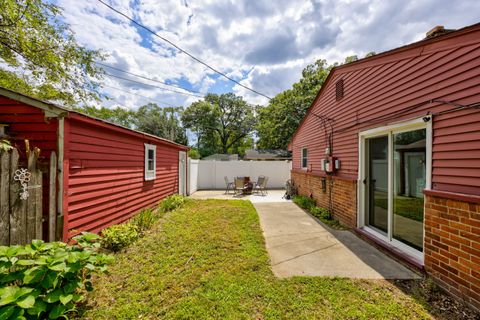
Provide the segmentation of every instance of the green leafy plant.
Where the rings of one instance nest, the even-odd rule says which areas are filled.
[[[137,240],[140,235],[139,232],[139,227],[133,223],[129,222],[124,224],[113,225],[107,228],[102,231],[102,239],[101,243],[104,248],[115,252],[119,251],[132,243]]]
[[[99,252],[99,236],[88,233],[84,233],[74,238],[75,245],[70,245],[60,242],[46,243],[40,240],[33,240],[31,244],[23,246],[0,246],[0,319],[48,319],[67,318],[66,313],[75,311],[77,303],[84,298],[83,292],[93,290],[91,279],[92,274],[106,272],[108,264],[112,262],[113,257]]]
[[[327,209],[316,206],[315,200],[311,198],[303,196],[293,196],[293,202],[303,209],[307,210],[310,214],[329,226],[335,229],[339,229],[341,230],[346,228],[340,224],[337,220],[332,219],[332,215]]]
[[[315,207],[316,205],[316,203],[314,199],[308,197],[302,196],[296,196],[293,198],[293,202],[303,209],[310,210],[310,208]]]
[[[142,210],[131,219],[130,222],[136,226],[137,226],[139,231],[142,232],[151,228],[152,226],[159,218],[160,217],[156,210],[148,208]]]
[[[165,212],[171,211],[176,209],[183,205],[185,203],[186,199],[186,198],[180,195],[176,194],[166,198],[160,202],[159,207],[160,211]]]
[[[12,146],[10,141],[5,139],[1,139],[0,142],[0,151],[9,151],[13,149],[13,146]]]
[[[315,207],[311,207],[309,211],[312,215],[318,218],[326,219],[330,219],[330,214],[328,210],[324,208],[319,208],[321,207],[313,206]]]

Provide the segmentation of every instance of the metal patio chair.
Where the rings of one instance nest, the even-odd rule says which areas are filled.
[[[228,194],[230,190],[234,191],[234,182],[230,182],[228,181],[228,177],[226,176],[224,176],[226,187],[225,194]]]
[[[263,196],[268,193],[267,187],[268,177],[263,176],[259,176],[257,181],[255,184],[254,188],[254,192],[259,193]]]
[[[247,187],[245,184],[245,179],[242,177],[236,177],[234,180],[234,191],[235,195],[238,195],[243,194]]]

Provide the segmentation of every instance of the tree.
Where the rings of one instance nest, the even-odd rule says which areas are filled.
[[[105,58],[101,52],[84,48],[76,42],[73,33],[66,24],[62,22],[61,8],[49,2],[38,0],[0,0],[0,59],[8,65],[8,69],[2,66],[0,68],[0,86],[45,100],[57,100],[69,106],[73,106],[80,100],[98,99],[98,84],[91,80],[101,76],[104,71],[95,64],[95,60],[101,60]],[[22,74],[16,72],[22,69]]]
[[[197,134],[197,146],[203,157],[206,149],[210,155],[216,152],[227,153],[243,153],[245,148],[253,146],[253,140],[251,136],[255,126],[254,108],[241,98],[232,93],[218,95],[216,94],[207,94],[203,100],[192,103],[185,111],[182,116],[182,122],[184,126]]]
[[[136,111],[118,107],[111,109],[104,107],[98,108],[90,106],[78,107],[74,107],[75,110],[97,118],[103,119],[123,126],[131,129],[135,129],[143,132],[151,134],[182,144],[187,145],[188,141],[185,131],[182,127],[179,119],[182,112],[182,108],[174,108],[170,107],[162,108],[152,102],[141,107]]]
[[[182,108],[167,107],[162,108],[152,102],[139,108],[135,115],[136,128],[140,131],[152,134],[184,145],[188,144],[188,140],[185,131],[182,127],[179,120],[182,112]]]
[[[131,129],[134,129],[136,125],[136,115],[135,111],[119,107],[112,109],[104,107],[98,108],[91,106],[85,106],[81,107],[75,107],[74,110],[81,112],[94,117],[106,120],[113,123],[118,124]]]
[[[258,107],[257,112],[258,124],[256,128],[259,139],[257,143],[258,148],[263,149],[286,149],[289,141],[317,94],[334,65],[328,66],[325,60],[317,60],[316,62],[307,66],[302,72],[302,78],[289,89],[277,95],[264,107]]]

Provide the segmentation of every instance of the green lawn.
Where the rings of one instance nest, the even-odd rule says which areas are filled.
[[[191,200],[183,208],[168,214],[144,237],[130,247],[127,251],[116,255],[116,263],[110,267],[111,274],[94,280],[95,291],[91,295],[83,317],[90,319],[309,319],[422,319],[430,317],[425,307],[387,281],[365,281],[330,278],[299,277],[288,279],[277,279],[271,272],[257,213],[249,201]]]

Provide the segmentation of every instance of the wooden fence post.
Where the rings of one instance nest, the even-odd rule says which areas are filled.
[[[49,176],[49,207],[48,228],[49,236],[48,241],[52,242],[56,240],[56,193],[57,193],[56,186],[57,164],[57,159],[56,154],[53,150],[50,157]]]
[[[35,213],[35,198],[34,194],[36,189],[28,188],[29,195],[26,200],[19,200],[22,202],[26,202],[26,216],[27,214],[26,223],[26,231],[25,229],[26,237],[26,243],[30,243],[35,237],[36,224]],[[29,187],[36,186],[37,183],[36,178],[36,160],[35,153],[28,151],[28,165],[27,169],[30,174],[30,180],[28,184]]]
[[[34,190],[35,200],[35,239],[43,239],[43,210],[42,212],[43,204],[43,174],[39,167],[33,174],[34,176],[35,174],[36,186]],[[35,158],[35,162],[37,162],[40,155],[40,149],[34,147]]]
[[[10,239],[10,226],[9,195],[10,168],[10,151],[2,151],[0,159],[0,245],[9,245]]]
[[[26,217],[26,203],[20,199],[20,183],[14,180],[15,171],[18,169],[19,154],[17,150],[13,148],[11,155],[9,184],[10,182],[10,199],[9,203],[10,207],[10,244],[24,244],[26,239],[25,237]]]

